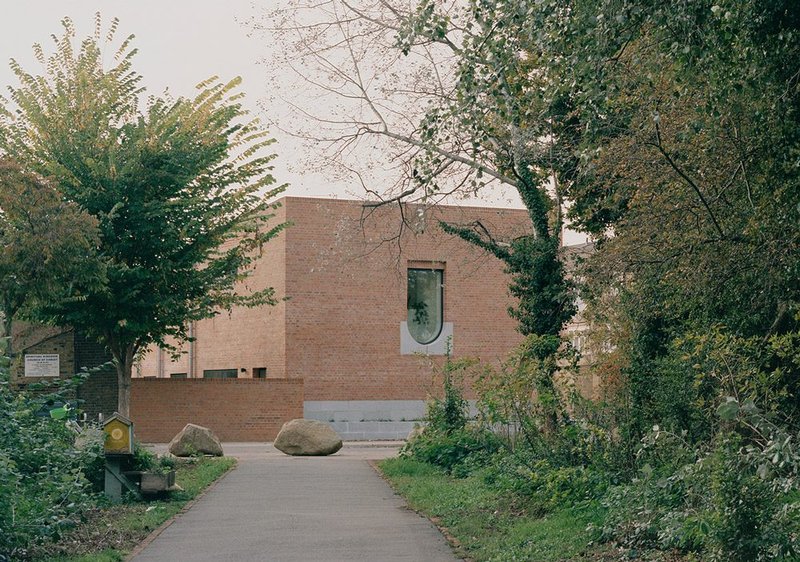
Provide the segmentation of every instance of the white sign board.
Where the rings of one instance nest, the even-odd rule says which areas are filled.
[[[58,377],[60,371],[59,354],[26,354],[24,357],[24,377]]]

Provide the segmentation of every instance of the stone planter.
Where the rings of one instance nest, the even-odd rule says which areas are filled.
[[[139,491],[145,495],[151,495],[180,489],[175,483],[175,477],[176,471],[173,470],[166,473],[157,473],[138,471],[130,471],[125,473],[125,476],[138,483]]]
[[[167,474],[149,473],[146,472],[142,474],[140,484],[140,489],[143,494],[152,494],[170,490],[175,484],[175,476],[176,472],[174,470],[166,473]]]

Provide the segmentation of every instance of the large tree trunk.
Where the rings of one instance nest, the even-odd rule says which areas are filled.
[[[117,412],[123,416],[130,419],[130,402],[133,359],[135,354],[134,345],[129,345],[119,354],[114,354],[115,364],[117,373],[118,391],[118,397]]]

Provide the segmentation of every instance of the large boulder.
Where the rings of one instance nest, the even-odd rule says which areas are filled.
[[[321,456],[333,454],[342,448],[342,441],[338,434],[328,425],[317,420],[295,419],[284,424],[274,443],[275,447],[286,454],[296,456]]]
[[[204,427],[189,423],[173,438],[169,445],[169,452],[174,455],[180,457],[186,457],[201,454],[219,456],[223,456],[223,450],[220,442],[216,435],[209,429]]]

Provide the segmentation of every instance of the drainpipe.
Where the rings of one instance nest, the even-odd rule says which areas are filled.
[[[158,361],[157,374],[158,378],[163,378],[164,374],[163,355],[163,350],[158,346],[157,353],[157,363]]]
[[[189,369],[188,378],[195,378],[195,343],[194,339],[195,335],[195,322],[191,321],[189,328]]]

